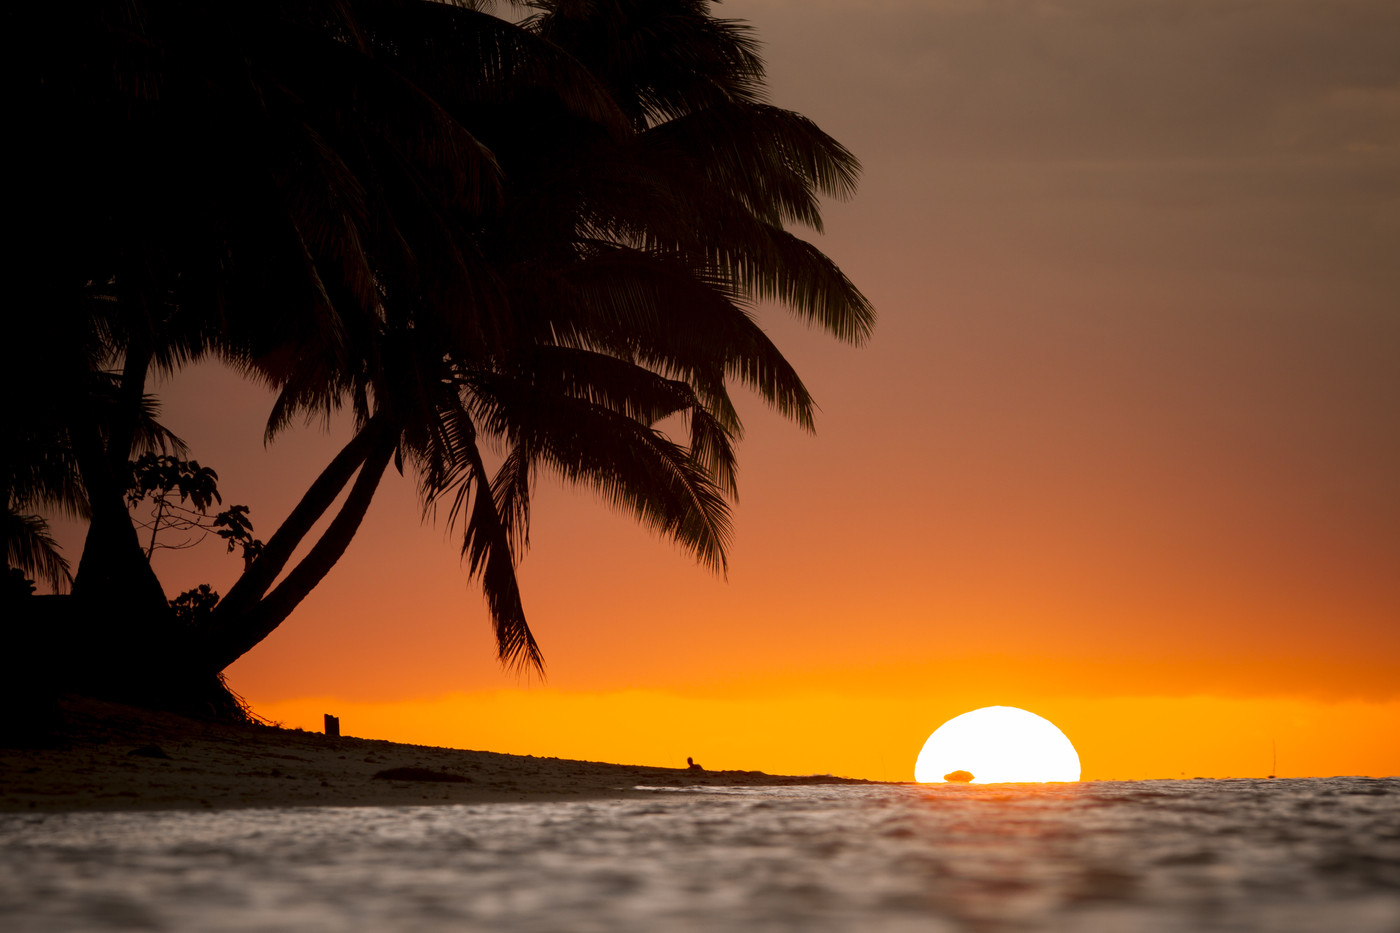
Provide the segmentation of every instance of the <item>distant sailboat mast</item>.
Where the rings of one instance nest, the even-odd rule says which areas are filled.
[[[1269,778],[1275,778],[1277,774],[1277,748],[1276,737],[1271,737],[1272,753],[1272,764]]]

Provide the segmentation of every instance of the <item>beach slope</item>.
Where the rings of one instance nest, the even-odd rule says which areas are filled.
[[[308,806],[368,806],[568,800],[653,794],[645,788],[699,786],[765,786],[869,782],[829,776],[782,776],[753,771],[708,771],[624,765],[400,744],[382,740],[324,735],[265,726],[223,725],[83,698],[64,698],[60,704],[62,724],[43,748],[0,748],[0,812],[185,809]]]

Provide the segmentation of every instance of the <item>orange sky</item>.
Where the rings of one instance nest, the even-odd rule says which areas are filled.
[[[857,152],[867,169],[856,201],[830,207],[824,247],[876,303],[881,322],[868,348],[840,347],[771,312],[764,319],[821,403],[817,436],[807,436],[749,403],[730,578],[720,582],[585,495],[548,487],[540,495],[523,575],[527,608],[550,665],[547,685],[521,682],[495,665],[486,614],[442,528],[421,525],[409,481],[387,484],[349,554],[288,623],[230,670],[230,683],[270,717],[317,729],[321,712],[338,712],[352,734],[538,754],[675,765],[691,754],[707,765],[909,779],[922,740],[945,719],[980,705],[1020,705],[1055,721],[1079,747],[1087,778],[1267,774],[1276,740],[1281,774],[1400,773],[1400,570],[1400,92],[1400,13],[1390,2],[1245,4],[1228,0],[1066,0],[1062,2],[729,0],[717,12],[752,21],[766,45],[774,102],[806,113]],[[266,399],[219,370],[197,370],[166,389],[167,420],[267,534],[345,436],[306,431],[259,449]],[[239,565],[211,542],[198,551],[161,555],[158,568],[172,593],[206,580],[226,589]]]

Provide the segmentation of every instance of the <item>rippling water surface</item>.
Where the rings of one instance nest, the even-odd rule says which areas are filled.
[[[0,928],[9,931],[141,930],[294,931],[789,931],[1231,931],[1400,932],[1400,779],[1337,778],[1321,780],[1108,782],[1038,787],[858,786],[683,790],[623,801],[422,807],[0,815]]]

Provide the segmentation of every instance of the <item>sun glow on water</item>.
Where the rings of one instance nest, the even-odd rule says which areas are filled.
[[[941,783],[948,779],[980,784],[1015,782],[1073,782],[1079,780],[1081,772],[1079,757],[1072,743],[1057,726],[1036,714],[1015,707],[993,706],[965,713],[943,723],[926,741],[916,761],[915,780],[922,783]],[[967,772],[969,779],[956,772]]]

